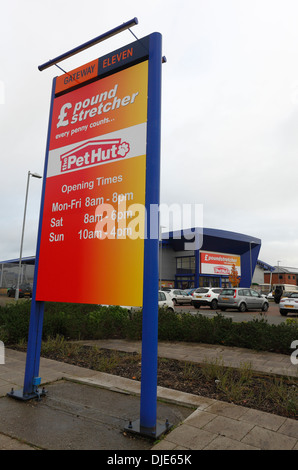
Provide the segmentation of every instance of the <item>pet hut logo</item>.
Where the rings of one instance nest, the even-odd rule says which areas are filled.
[[[218,266],[214,267],[214,273],[219,274],[226,274],[226,275],[230,274],[230,270],[226,267],[221,266]]]
[[[68,152],[61,155],[61,172],[69,171],[78,169],[126,157],[130,150],[130,145],[126,142],[121,142],[121,139],[108,139],[110,140],[90,141],[85,143]]]

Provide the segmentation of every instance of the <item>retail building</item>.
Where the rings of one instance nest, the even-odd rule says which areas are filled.
[[[162,234],[162,241],[160,245],[160,285],[164,287],[188,288],[202,286],[224,287],[229,285],[229,275],[234,264],[240,278],[240,286],[251,286],[253,276],[261,246],[261,240],[251,236],[233,232],[208,228],[201,229],[193,228],[188,230],[172,232]],[[192,233],[194,242],[190,242]]]

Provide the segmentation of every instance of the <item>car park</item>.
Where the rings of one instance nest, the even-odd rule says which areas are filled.
[[[296,291],[295,293],[291,293],[286,296],[281,298],[279,305],[280,315],[285,316],[289,313],[298,313],[298,294]]]
[[[216,309],[218,305],[218,297],[222,290],[221,288],[215,288],[201,287],[196,289],[192,296],[192,305],[197,309],[198,309],[202,306],[208,306],[212,309]]]
[[[264,312],[268,311],[269,305],[268,300],[258,292],[252,289],[248,288],[224,288],[218,298],[218,306],[223,312],[227,309],[237,309],[241,312],[246,312],[244,311],[251,310],[260,309]]]
[[[174,305],[191,304],[192,302],[192,296],[187,294],[184,290],[178,289],[164,289],[163,291],[168,293],[172,300],[174,304]]]
[[[30,285],[31,284],[21,284],[19,287],[19,296],[20,298],[25,297],[32,297],[32,289]],[[8,288],[7,293],[8,297],[14,297],[16,292],[16,286],[13,286]]]

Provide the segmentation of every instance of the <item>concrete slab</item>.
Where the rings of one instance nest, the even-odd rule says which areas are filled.
[[[195,450],[201,450],[211,442],[218,436],[217,432],[214,433],[197,428],[198,427],[191,426],[187,424],[183,424],[183,426],[179,426],[170,433],[167,438],[167,442],[172,444],[176,444],[175,450],[180,449],[182,445],[185,448]],[[155,446],[154,450],[158,450],[159,446]]]
[[[240,420],[250,422],[256,425],[259,425],[267,429],[274,431],[278,431],[281,427],[287,420],[287,418],[253,409],[248,409],[245,414],[240,417]],[[298,423],[293,420],[288,420],[292,423]],[[298,436],[298,429],[296,429],[296,436]]]
[[[245,444],[236,440],[231,439],[224,436],[218,436],[218,437],[214,439],[211,443],[206,446],[204,450],[260,450],[259,448]]]
[[[215,433],[218,433],[219,428],[221,431],[221,435],[222,435],[231,439],[240,441],[254,426],[253,424],[242,421],[238,421],[234,419],[222,416],[218,416],[204,426],[204,430]]]
[[[0,451],[3,450],[23,450],[21,451],[28,450],[35,450],[35,448],[20,441],[16,439],[13,439],[5,435],[0,434]]]
[[[129,421],[138,419],[140,402],[139,397],[63,380],[47,386],[48,395],[40,401],[21,402],[7,397],[0,398],[0,433],[6,434],[13,438],[13,443],[20,442],[42,449],[59,450],[150,450],[153,444],[152,439],[147,439],[124,432],[124,428]],[[192,413],[193,409],[173,404],[157,403],[158,421],[165,422],[166,418],[171,423],[177,425]]]
[[[263,428],[259,426],[254,426],[248,434],[243,438],[242,442],[249,445],[259,447],[263,450],[292,450],[296,443],[296,439],[282,434],[280,433],[276,433],[270,430]]]

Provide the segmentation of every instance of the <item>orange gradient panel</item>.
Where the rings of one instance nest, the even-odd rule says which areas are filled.
[[[148,62],[146,61],[102,79],[96,81],[77,90],[72,91],[55,99],[53,108],[50,145],[50,150],[122,129],[147,121],[147,90]]]
[[[57,94],[70,88],[79,85],[84,82],[91,79],[96,77],[98,73],[98,59],[90,62],[81,67],[75,69],[61,76],[57,77],[56,81],[56,85],[55,92]]]
[[[38,272],[36,299],[42,301],[61,301],[66,302],[142,306],[143,283],[144,236],[143,232],[144,218],[145,192],[146,156],[142,155],[123,161],[119,161],[82,170],[48,178],[46,188]],[[141,237],[136,235],[135,228],[141,231]]]

